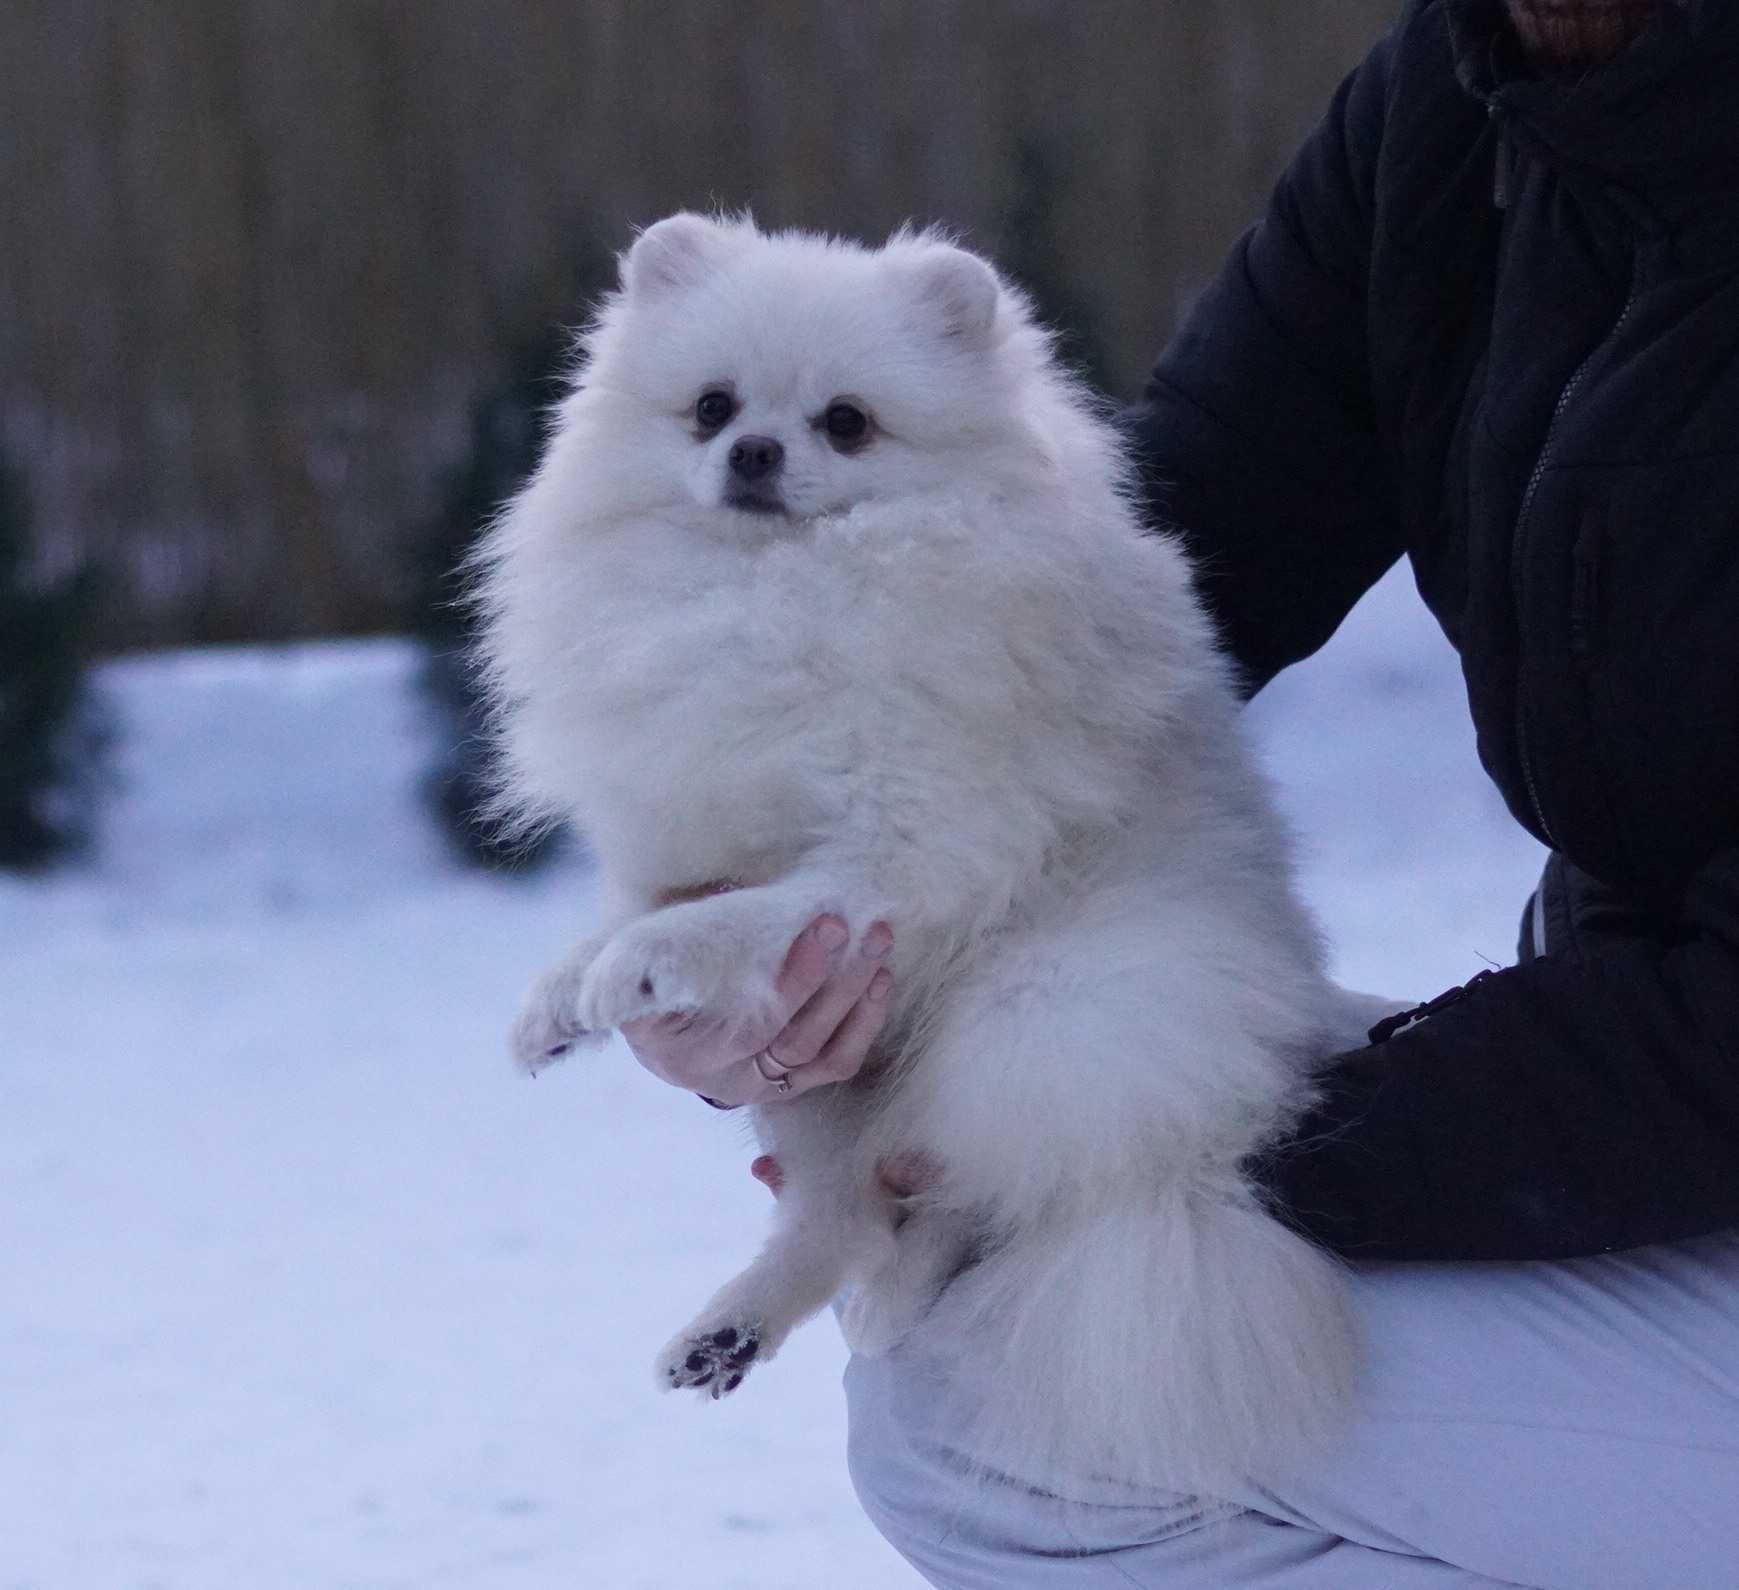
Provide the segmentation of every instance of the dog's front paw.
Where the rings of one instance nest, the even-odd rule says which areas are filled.
[[[590,1036],[561,1008],[534,1001],[518,1016],[510,1038],[510,1051],[517,1066],[526,1073],[533,1076],[568,1056]]]
[[[510,1051],[519,1067],[533,1076],[587,1043],[599,1041],[604,1034],[582,1022],[578,1016],[578,996],[591,956],[578,955],[546,972],[533,987],[517,1019],[510,1038]]]
[[[755,1323],[724,1324],[680,1334],[660,1355],[657,1365],[658,1382],[666,1389],[693,1389],[716,1401],[738,1388],[761,1351],[760,1327]]]
[[[617,935],[594,961],[576,992],[575,1017],[586,1030],[608,1031],[638,1017],[656,1014],[671,1014],[700,1007],[705,992],[683,952],[682,944],[670,936],[632,927]]]
[[[713,1009],[747,1015],[773,1003],[773,985],[788,942],[769,935],[765,945],[756,941],[757,920],[723,900],[705,911],[660,913],[631,924],[611,938],[592,963],[578,989],[574,1014],[582,1029],[604,1032],[640,1017]]]

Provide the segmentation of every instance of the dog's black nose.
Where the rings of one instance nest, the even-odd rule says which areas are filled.
[[[776,474],[783,462],[783,447],[778,441],[770,437],[747,435],[739,438],[729,451],[728,462],[731,472],[744,483],[754,483],[768,480]]]

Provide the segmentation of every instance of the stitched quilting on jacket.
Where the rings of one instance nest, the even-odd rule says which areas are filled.
[[[1300,1226],[1348,1253],[1390,1257],[1550,1257],[1610,1250],[1739,1224],[1739,0],[1697,0],[1666,10],[1622,58],[1575,82],[1534,80],[1497,0],[1417,0],[1347,81],[1252,230],[1184,322],[1132,417],[1155,521],[1179,527],[1197,556],[1202,590],[1253,689],[1324,642],[1360,594],[1402,555],[1461,659],[1481,759],[1518,821],[1626,907],[1613,929],[1499,974],[1415,1027],[1335,1066],[1323,1104],[1267,1168],[1278,1199]]]

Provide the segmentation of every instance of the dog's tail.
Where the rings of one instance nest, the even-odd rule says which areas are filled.
[[[1338,1264],[1268,1216],[1241,1185],[1212,1192],[1174,1187],[1011,1234],[956,1280],[937,1306],[966,1357],[955,1383],[964,1396],[962,1446],[988,1467],[1069,1494],[1069,1476],[1110,1478],[1192,1492],[1258,1469],[1266,1475],[1307,1456],[1343,1413],[1352,1373],[1352,1337]]]

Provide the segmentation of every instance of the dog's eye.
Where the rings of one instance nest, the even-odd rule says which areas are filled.
[[[853,403],[837,401],[829,406],[823,415],[821,427],[832,444],[840,451],[851,451],[863,444],[869,429],[869,420],[865,413]]]
[[[729,421],[736,411],[735,400],[729,392],[719,389],[712,389],[702,393],[695,406],[695,420],[703,431],[717,431]]]

